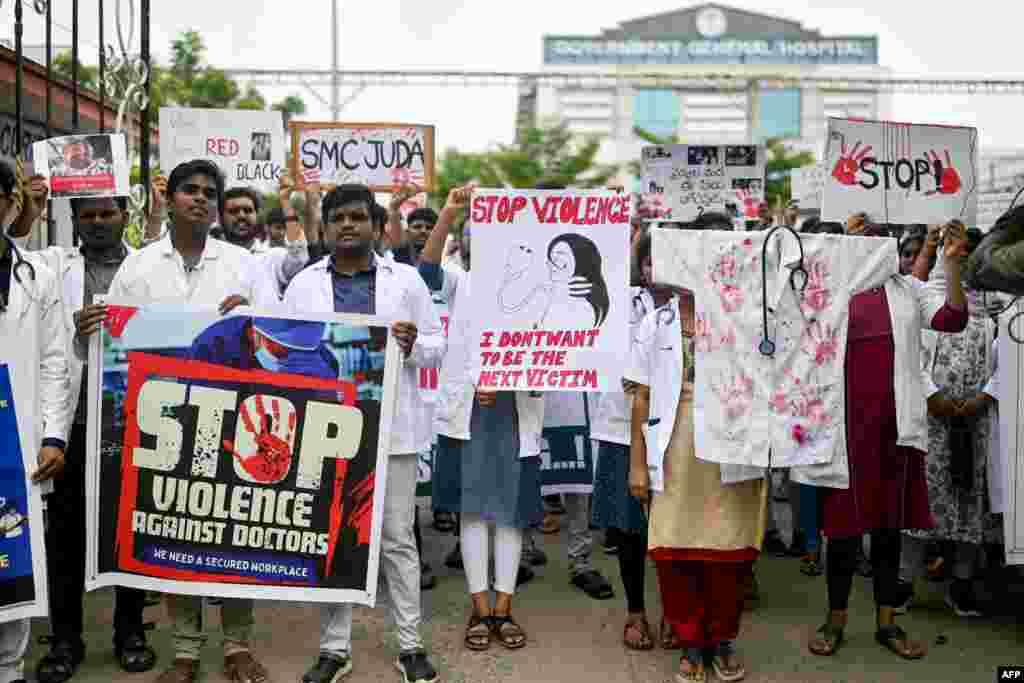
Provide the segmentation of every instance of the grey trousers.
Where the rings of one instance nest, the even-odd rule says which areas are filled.
[[[30,626],[30,619],[21,619],[0,624],[0,683],[10,683],[24,678],[24,658],[29,644]]]

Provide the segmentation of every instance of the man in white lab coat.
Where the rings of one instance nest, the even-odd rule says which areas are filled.
[[[439,366],[446,348],[441,323],[426,285],[414,268],[377,255],[372,248],[382,232],[373,219],[377,206],[372,192],[364,185],[341,185],[326,196],[322,207],[324,238],[332,253],[296,276],[285,293],[284,306],[291,313],[350,313],[373,314],[391,322],[393,335],[403,354],[388,465],[381,544],[381,568],[387,583],[401,651],[396,664],[406,683],[435,683],[439,676],[426,657],[419,632],[421,569],[413,532],[414,502],[418,452],[429,447],[432,435],[429,417],[419,407],[418,368]],[[352,606],[345,604],[325,607],[318,660],[303,677],[304,683],[334,683],[351,671]]]
[[[57,277],[44,262],[31,254],[21,252],[5,232],[0,238],[0,362],[7,365],[15,398],[33,407],[18,413],[22,446],[32,452],[38,450],[38,468],[31,477],[36,482],[48,481],[63,471],[68,428],[69,379],[62,303]],[[30,623],[28,618],[0,623],[0,683],[24,682],[23,662],[29,639]],[[0,217],[6,216],[14,203],[15,175],[9,166],[0,162]]]

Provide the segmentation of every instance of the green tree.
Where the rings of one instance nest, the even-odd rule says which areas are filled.
[[[453,189],[475,181],[486,185],[488,180],[497,183],[497,179],[487,170],[483,154],[463,153],[451,147],[438,160],[436,171],[435,189],[430,196],[431,202],[438,208],[443,207],[449,193]]]
[[[307,112],[307,108],[303,99],[299,95],[291,94],[273,105],[273,109],[283,112],[285,122],[286,126],[292,118],[303,115]]]
[[[780,139],[771,139],[766,142],[767,153],[765,198],[769,205],[778,208],[788,204],[792,196],[792,170],[815,163],[815,156],[808,151],[795,153]]]
[[[73,65],[72,54],[69,50],[56,55],[52,61],[52,68],[55,75],[66,80],[71,81],[73,72],[72,65]],[[78,64],[78,83],[80,87],[94,91],[98,91],[98,68],[94,66],[84,65],[79,59]]]

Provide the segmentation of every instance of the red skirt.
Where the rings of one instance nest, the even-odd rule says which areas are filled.
[[[744,561],[656,560],[656,564],[665,620],[684,647],[706,649],[714,647],[724,641],[734,640],[738,637],[744,606],[746,584],[752,575],[753,561]]]

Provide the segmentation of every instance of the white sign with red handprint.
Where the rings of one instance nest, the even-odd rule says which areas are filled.
[[[389,192],[396,186],[414,184],[428,191],[433,189],[435,164],[434,153],[434,126],[387,123],[344,123],[328,122],[320,123],[293,121],[289,123],[292,135],[292,152],[293,176],[299,178],[301,188],[312,171],[322,183],[338,184],[351,183],[365,184],[374,191]]]
[[[738,213],[749,219],[756,219],[765,193],[765,148],[755,145],[661,145],[643,147],[641,165],[641,195],[644,205],[651,209],[650,221],[691,221],[703,213],[714,212]]]
[[[844,222],[849,216],[865,211],[872,221],[879,223],[943,223],[956,218],[973,226],[977,215],[977,132],[976,128],[829,118],[825,166],[827,172],[822,199],[822,220]]]

